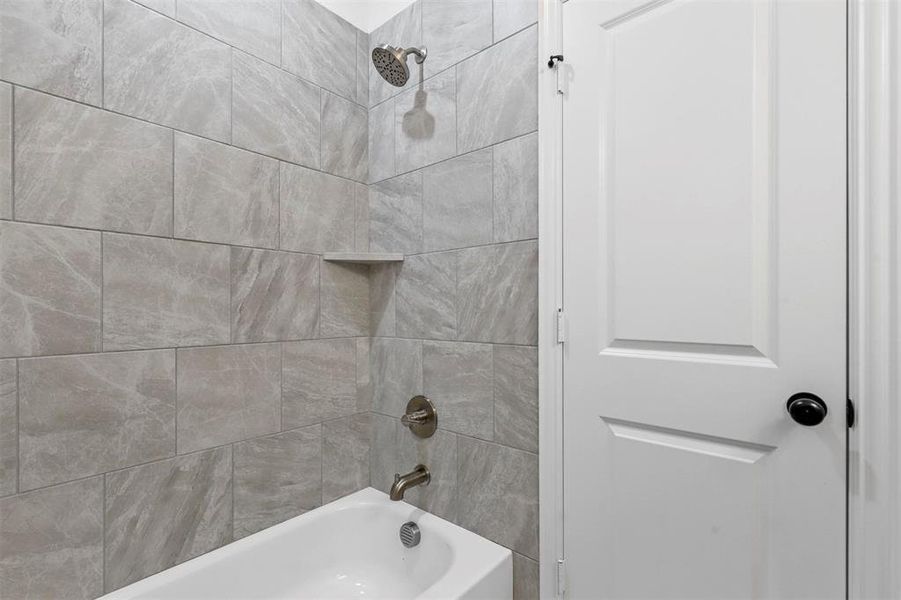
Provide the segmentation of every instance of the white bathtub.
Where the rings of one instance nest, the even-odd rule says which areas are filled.
[[[133,599],[153,599],[170,600],[380,598],[396,600],[409,598],[436,599],[457,598],[503,600],[512,598],[512,556],[509,550],[446,521],[403,502],[391,502],[383,492],[368,488],[118,590],[102,597],[108,600]],[[415,521],[421,529],[421,544],[405,549],[399,538],[399,528],[407,521]]]

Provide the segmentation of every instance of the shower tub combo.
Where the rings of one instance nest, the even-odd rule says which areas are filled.
[[[512,599],[512,553],[505,548],[404,502],[391,502],[383,492],[367,488],[104,596],[104,600],[147,599],[161,600],[286,599],[378,598],[389,599],[480,599],[507,600]],[[412,521],[418,527],[408,527],[401,533],[402,526]]]

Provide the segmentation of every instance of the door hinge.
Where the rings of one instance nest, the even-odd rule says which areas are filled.
[[[556,597],[560,599],[564,598],[565,592],[566,577],[565,576],[565,564],[564,559],[558,559],[556,563]]]
[[[561,343],[561,344],[565,342],[565,317],[562,308],[558,308],[557,311],[556,321],[557,335],[557,343]]]
[[[851,398],[847,398],[846,409],[846,418],[847,428],[851,428],[855,425],[856,414],[855,407]]]

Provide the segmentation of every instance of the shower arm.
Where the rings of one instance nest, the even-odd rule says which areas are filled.
[[[410,47],[403,50],[405,53],[414,55],[414,59],[417,64],[422,64],[427,56],[427,50],[425,47],[419,48],[414,47]]]

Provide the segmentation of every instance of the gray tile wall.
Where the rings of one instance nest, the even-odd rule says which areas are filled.
[[[304,512],[368,484],[372,386],[369,373],[370,304],[366,271],[322,262],[323,252],[369,248],[368,138],[368,35],[308,0],[179,0],[12,0],[0,2],[0,537],[0,596],[14,598],[92,598]],[[311,64],[308,48],[321,59]]]
[[[514,594],[517,599],[538,598],[538,465],[537,248],[538,227],[537,2],[530,0],[419,0],[370,35],[371,42],[407,46],[425,44],[430,52],[422,70],[410,61],[412,80],[404,89],[390,87],[371,69],[369,82],[370,224],[369,238],[371,250],[403,252],[406,260],[399,266],[373,268],[370,277],[371,370],[373,402],[370,472],[372,486],[387,491],[395,472],[407,472],[420,461],[431,467],[432,484],[408,492],[407,500],[514,550]],[[419,392],[431,397],[439,413],[439,429],[434,437],[420,441],[398,422],[408,399]]]
[[[368,35],[309,0],[14,0],[0,3],[0,339],[0,579],[13,596],[92,598],[371,484],[386,491],[393,475],[423,461],[433,469],[432,485],[411,491],[407,500],[513,549],[516,598],[537,598],[537,3],[530,0],[418,0]],[[375,74],[367,56],[374,43],[429,46],[429,58],[403,89],[391,87]],[[420,392],[432,397],[441,415],[439,432],[428,440],[416,440],[398,421],[407,399]],[[395,251],[408,255],[402,265],[369,268],[323,262],[325,251]]]

